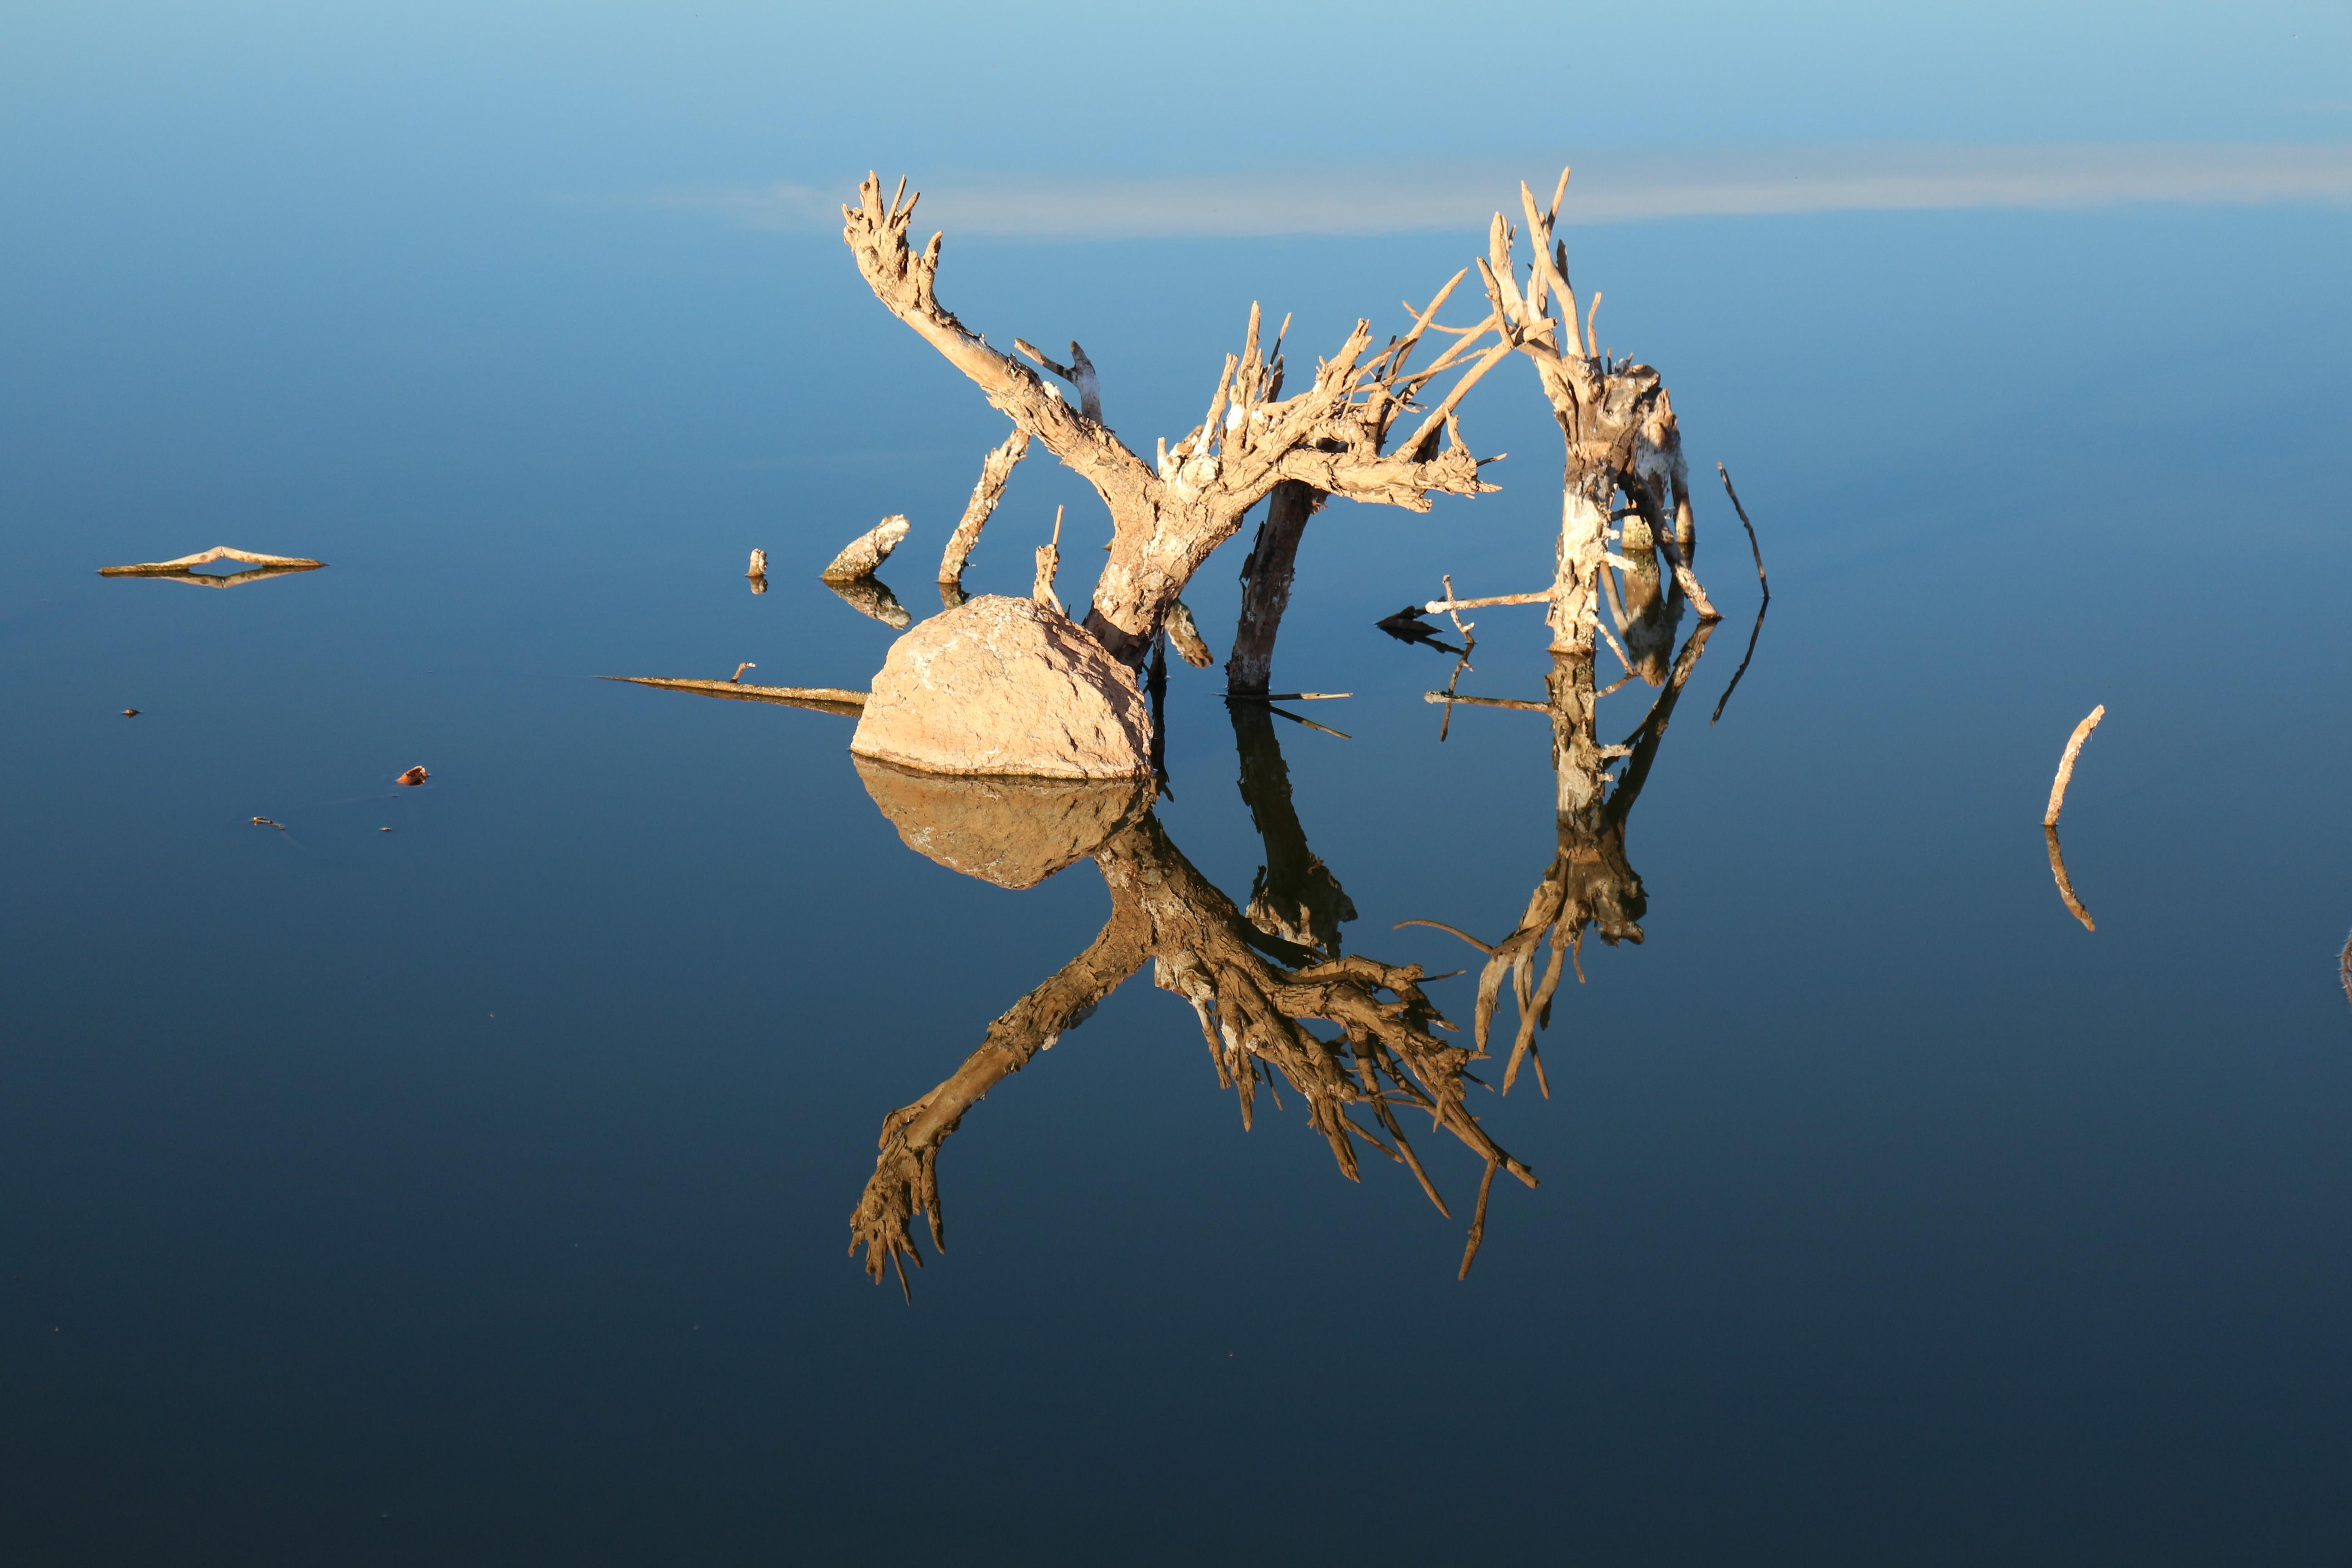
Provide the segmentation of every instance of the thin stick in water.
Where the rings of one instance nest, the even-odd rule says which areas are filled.
[[[1717,467],[1719,476],[1749,538],[1764,601],[1769,603],[1769,589],[1756,534],[1733,486],[1725,466],[1718,461]]]
[[[2044,827],[2054,828],[2058,824],[2065,795],[2077,758],[2087,740],[2104,717],[2105,708],[2101,703],[2075,727],[2063,752],[2051,792],[2044,817]]]

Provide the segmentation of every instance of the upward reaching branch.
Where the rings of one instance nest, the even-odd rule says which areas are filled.
[[[1473,495],[1494,488],[1478,479],[1479,462],[1462,443],[1455,414],[1464,394],[1518,343],[1507,320],[1498,315],[1462,335],[1423,370],[1410,370],[1412,354],[1464,273],[1442,289],[1406,333],[1375,351],[1370,322],[1361,320],[1333,358],[1320,362],[1308,386],[1285,399],[1281,336],[1262,351],[1259,310],[1253,306],[1241,353],[1228,356],[1202,424],[1147,463],[1101,423],[1097,375],[1076,342],[1066,368],[1015,338],[1022,350],[1079,391],[1076,409],[1026,364],[996,350],[947,310],[935,294],[941,237],[916,253],[908,240],[916,199],[900,187],[886,201],[877,179],[869,174],[856,207],[844,206],[845,237],[875,296],[979,386],[991,403],[1095,488],[1111,512],[1114,536],[1086,625],[1114,654],[1137,664],[1190,577],[1215,547],[1237,530],[1246,510],[1286,479],[1344,499],[1428,510],[1433,493]],[[1444,395],[1426,403],[1422,395],[1444,374],[1454,377]],[[1488,330],[1497,341],[1480,349]]]

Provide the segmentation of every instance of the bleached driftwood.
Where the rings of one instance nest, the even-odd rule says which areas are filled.
[[[166,562],[112,566],[100,569],[99,574],[108,576],[142,576],[190,583],[209,587],[225,587],[322,568],[326,563],[314,559],[274,556],[221,546]],[[224,559],[254,565],[255,570],[226,574],[210,574],[194,569]]]
[[[903,515],[893,514],[849,542],[819,574],[827,584],[843,584],[871,576],[904,539],[910,524]]]
[[[2096,706],[2074,730],[2063,752],[2045,811],[2044,827],[2054,828],[2057,825],[2076,761],[2084,744],[2104,717],[2105,710],[2103,704]]]
[[[868,695],[863,691],[842,689],[770,687],[718,679],[614,677],[601,677],[607,680],[636,684],[660,689],[689,691],[719,698],[786,704],[855,716],[862,712]]]
[[[1591,335],[1591,315],[1580,326],[1565,244],[1551,232],[1570,177],[1564,168],[1549,207],[1542,207],[1524,183],[1520,194],[1533,256],[1522,289],[1514,255],[1516,230],[1500,212],[1490,225],[1488,254],[1477,266],[1495,314],[1509,323],[1513,342],[1532,360],[1567,447],[1562,517],[1550,613],[1555,652],[1591,649],[1609,561],[1609,525],[1622,515],[1628,522],[1619,559],[1662,553],[1679,591],[1707,622],[1719,618],[1692,570],[1696,531],[1680,433],[1666,390],[1654,368],[1605,357]],[[1668,638],[1680,606],[1669,596],[1652,616]],[[1618,495],[1626,497],[1629,511],[1617,513]]]
[[[937,581],[943,586],[960,587],[961,574],[986,523],[1003,496],[1013,467],[1026,455],[1030,440],[1029,433],[1016,426],[1004,441],[983,457],[981,474],[942,556]]]
[[[768,565],[767,552],[763,549],[754,548],[750,553],[747,576],[753,578],[761,578],[765,576]]]
[[[991,346],[941,305],[935,291],[942,237],[918,252],[908,242],[915,198],[906,196],[903,180],[889,198],[871,174],[860,187],[858,206],[844,206],[845,239],[876,298],[976,384],[992,405],[1096,488],[1110,511],[1114,533],[1094,592],[1087,628],[1124,663],[1139,665],[1183,586],[1213,550],[1237,531],[1246,511],[1284,480],[1297,480],[1328,494],[1426,511],[1433,493],[1471,495],[1493,489],[1478,479],[1479,461],[1461,443],[1454,414],[1465,393],[1516,344],[1507,326],[1490,317],[1416,372],[1407,363],[1462,274],[1441,289],[1404,334],[1375,352],[1370,322],[1362,321],[1305,390],[1285,399],[1279,332],[1270,353],[1261,351],[1259,312],[1254,306],[1240,354],[1228,355],[1202,425],[1147,462],[1087,410],[1089,370],[1068,366],[1082,399],[1075,408],[1029,365]],[[1455,377],[1443,397],[1426,405],[1417,396],[1450,370]],[[1497,343],[1475,353],[1489,330]]]
[[[1032,596],[1035,601],[1061,613],[1063,606],[1054,589],[1059,563],[1058,542],[1063,521],[1064,508],[1057,506],[1052,539],[1035,551],[1035,568]]]

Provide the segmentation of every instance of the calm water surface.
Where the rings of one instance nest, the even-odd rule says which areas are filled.
[[[1775,595],[1750,670],[1711,725],[1758,609],[1748,549],[1717,490],[1701,489],[1699,569],[1729,616],[1698,660],[1625,826],[1643,941],[1585,944],[1541,1038],[1548,1079],[1471,1105],[1541,1185],[1497,1182],[1475,1269],[1454,1278],[1482,1164],[1449,1137],[1415,1135],[1451,1220],[1373,1151],[1351,1184],[1287,1089],[1244,1129],[1185,1005],[1140,974],[968,1115],[939,1163],[950,1242],[901,1295],[844,1252],[883,1117],[947,1077],[1003,1011],[1095,940],[1112,901],[1092,865],[1009,892],[911,854],[849,763],[847,719],[597,681],[634,674],[863,687],[892,637],[814,582],[824,560],[886,511],[915,523],[884,575],[914,612],[997,416],[866,294],[837,243],[554,207],[415,257],[131,259],[70,235],[23,258],[6,378],[0,959],[0,1489],[14,1562],[85,1563],[1454,1561],[1475,1555],[1596,1563],[2344,1563],[2352,1553],[2352,1012],[2336,973],[2352,908],[2343,813],[2347,681],[2346,216],[2287,210],[1698,221],[1576,231],[1578,276],[1606,289],[1602,338],[1664,370],[1698,474],[1727,461],[1759,524]],[[1372,627],[1408,599],[1537,586],[1557,519],[1558,437],[1523,364],[1482,386],[1467,424],[1507,489],[1417,516],[1337,504],[1310,526],[1276,685],[1354,693],[1309,714],[1348,736],[1233,720],[1214,672],[1171,668],[1157,838],[1236,907],[1316,858],[1341,949],[1440,973],[1480,958],[1430,920],[1496,942],[1516,925],[1557,848],[1545,719],[1426,703],[1455,660]],[[997,339],[1085,340],[1130,445],[1192,425],[1252,298],[1297,312],[1300,359],[1470,259],[1471,237],[953,248],[942,295]],[[1062,502],[1065,598],[1083,598],[1100,509],[1040,453],[1019,471],[967,582],[1015,593]],[[1547,665],[1538,609],[1483,610],[1465,693],[1539,700]],[[221,590],[94,574],[220,544],[326,559],[328,569]],[[2053,889],[2038,816],[2067,730],[2104,701],[2064,820],[2086,933]],[[1213,559],[1188,596],[1222,656],[1245,538]],[[1638,682],[1601,702],[1603,741],[1633,731],[1655,693]],[[1429,990],[1466,1026],[1475,971]]]

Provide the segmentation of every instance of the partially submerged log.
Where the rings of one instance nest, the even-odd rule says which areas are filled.
[[[849,584],[871,576],[906,537],[910,524],[903,515],[893,514],[849,542],[819,574],[829,584]]]
[[[314,559],[268,555],[218,545],[209,550],[168,561],[100,568],[99,574],[106,576],[180,574],[189,573],[193,568],[226,559],[260,567],[297,570],[317,569],[327,563]]]
[[[617,677],[606,676],[599,679],[730,700],[783,704],[856,717],[862,713],[869,696],[866,692],[843,689],[771,687],[719,679]]]

